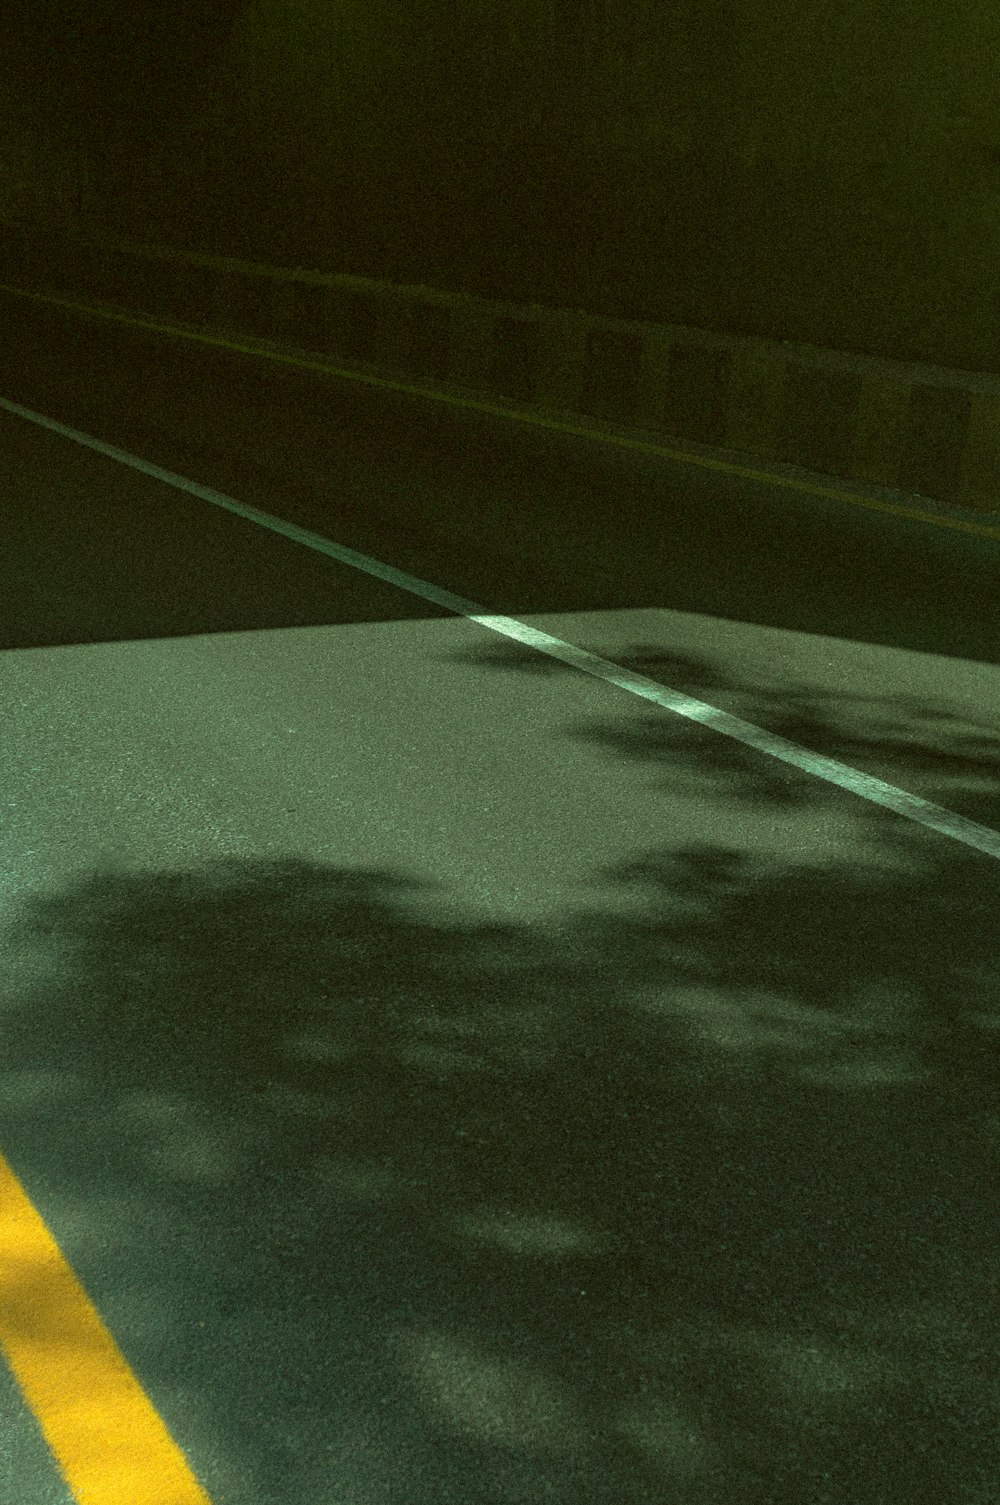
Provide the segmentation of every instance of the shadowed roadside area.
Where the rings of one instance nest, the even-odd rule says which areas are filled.
[[[164,1415],[206,1440],[210,1489],[277,1505],[341,1498],[384,1502],[683,1501],[685,1505],[908,1500],[988,1505],[998,1476],[994,1215],[998,1133],[996,865],[874,810],[871,863],[774,862],[719,843],[651,848],[645,861],[595,876],[593,905],[552,924],[485,925],[461,916],[433,884],[299,860],[219,862],[151,875],[105,869],[11,910],[1,1137],[15,1165],[31,1145],[38,1203]],[[748,788],[736,766],[726,774],[735,805]],[[684,766],[677,746],[660,749],[664,772]]]

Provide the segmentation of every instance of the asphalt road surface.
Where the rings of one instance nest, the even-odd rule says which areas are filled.
[[[957,513],[905,516],[684,461],[6,297],[0,299],[0,400],[0,467],[0,1039],[0,1356],[0,1500],[16,1505],[187,1505],[194,1483],[129,1484],[140,1447],[120,1427],[110,1366],[78,1322],[82,1292],[212,1505],[995,1505],[1000,1489],[1000,1346],[997,1175],[1000,1168],[1000,535],[959,530]],[[19,1214],[14,1177],[79,1286],[56,1286],[41,1234]],[[555,641],[632,672],[619,684],[548,650]],[[798,764],[733,735],[730,717],[802,751]],[[169,472],[193,490],[90,447],[39,417]],[[387,579],[316,545],[320,538],[396,569]],[[92,1408],[90,1456],[71,1423],[85,1390]],[[408,587],[407,577],[475,605],[456,611]],[[473,619],[478,611],[539,631],[537,642]],[[198,486],[265,515],[239,515]],[[683,696],[720,716],[682,714]]]

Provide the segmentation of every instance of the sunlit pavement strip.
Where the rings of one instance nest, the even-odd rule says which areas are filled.
[[[184,1458],[9,1165],[0,1155],[0,1347],[36,1419],[78,1505],[212,1505]]]
[[[783,738],[514,619],[490,614],[481,606],[366,555],[146,461],[6,399],[0,398],[1,408],[185,492],[244,517],[286,537],[455,612],[487,628],[745,744],[808,773],[1000,860],[1000,833],[839,762],[803,748]]]

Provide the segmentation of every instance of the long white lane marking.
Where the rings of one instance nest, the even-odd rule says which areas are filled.
[[[787,740],[510,617],[491,614],[480,605],[303,528],[142,459],[2,397],[1,408],[178,489],[230,511],[337,560],[438,604],[487,628],[745,744],[808,773],[1000,860],[1000,833],[839,762],[803,748]]]

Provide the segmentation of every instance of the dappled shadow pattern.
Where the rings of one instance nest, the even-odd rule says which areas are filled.
[[[883,778],[882,764],[905,784],[909,775],[934,782],[931,798],[959,815],[1000,828],[1000,736],[986,724],[958,723],[951,710],[916,694],[867,694],[862,691],[817,692],[816,687],[784,681],[775,687],[739,682],[701,655],[668,652],[658,645],[614,653],[614,663],[690,697],[723,709],[801,747]],[[603,747],[617,759],[639,760],[660,768],[675,791],[686,778],[697,790],[719,789],[734,806],[757,810],[767,806],[815,809],[843,799],[842,791],[726,736],[709,734],[700,723],[641,703],[626,723],[595,727],[592,721],[562,728],[566,736]],[[445,656],[449,662],[468,663],[535,675],[579,672],[573,665],[517,643],[497,639]]]
[[[998,1476],[995,1173],[1000,1144],[995,863],[893,820],[869,865],[782,863],[720,844],[685,846],[597,876],[595,907],[548,926],[462,922],[432,887],[308,862],[218,860],[189,871],[146,875],[97,870],[60,893],[26,898],[10,911],[0,1139],[172,1427],[204,1441],[204,1482],[222,1498],[318,1505],[334,1498],[403,1505],[565,1502],[739,1505],[901,1501],[988,1505]]]

